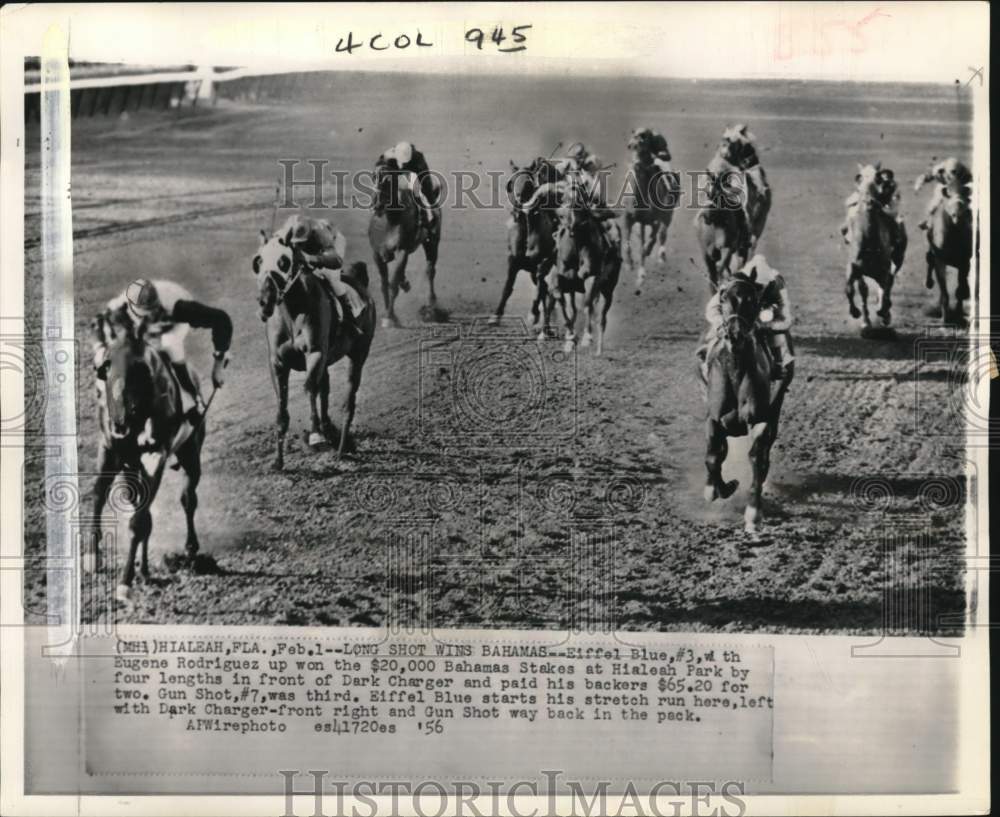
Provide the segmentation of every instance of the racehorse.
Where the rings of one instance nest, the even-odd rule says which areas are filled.
[[[338,458],[347,450],[363,368],[368,356],[375,330],[376,308],[368,290],[369,282],[365,264],[357,263],[341,277],[345,284],[354,286],[365,301],[365,308],[352,324],[343,318],[335,298],[295,255],[283,236],[269,236],[261,230],[261,245],[252,263],[257,282],[258,316],[265,322],[270,358],[268,363],[278,403],[275,471],[284,468],[284,441],[290,420],[287,408],[290,370],[306,372],[305,387],[310,399],[311,428],[307,444],[317,446],[325,439],[331,444],[336,443]],[[342,358],[349,360],[349,387],[343,405],[343,428],[338,435],[328,413],[330,383],[328,367]]]
[[[440,201],[435,205],[433,222],[429,226],[424,223],[409,177],[399,172],[384,172],[377,181],[377,194],[368,229],[369,241],[380,278],[386,313],[381,324],[386,328],[400,325],[393,307],[400,288],[409,289],[405,274],[408,258],[420,246],[424,251],[429,292],[425,313],[435,319],[443,317],[443,310],[438,309],[434,283],[441,232],[441,214]]]
[[[756,151],[748,141],[747,126],[743,126],[726,129],[719,146],[718,155],[724,163],[741,170],[742,176],[742,195],[746,196],[746,211],[750,226],[749,247],[749,255],[754,253],[767,221],[772,202],[772,194],[763,169],[756,157]]]
[[[503,315],[507,301],[512,293],[517,274],[522,269],[529,272],[536,290],[531,309],[536,328],[542,316],[549,314],[543,309],[547,291],[546,278],[555,262],[555,231],[557,227],[557,217],[550,202],[540,200],[528,205],[533,195],[542,184],[554,182],[556,178],[555,169],[547,159],[539,157],[526,167],[519,167],[511,161],[512,176],[506,184],[513,212],[508,223],[508,258],[507,277],[495,315],[490,318],[490,324],[497,324]],[[542,330],[547,336],[548,326],[547,320]]]
[[[680,181],[678,173],[665,173],[652,162],[648,146],[634,132],[627,146],[633,151],[634,157],[631,167],[636,186],[636,193],[627,204],[623,218],[623,260],[629,271],[634,269],[632,238],[635,225],[639,226],[640,259],[636,275],[636,295],[641,293],[646,273],[645,264],[655,245],[660,263],[665,263],[667,233],[680,199]]]
[[[973,247],[973,234],[972,213],[967,203],[960,197],[949,193],[945,189],[943,200],[930,218],[927,231],[928,249],[926,254],[927,268],[927,287],[932,289],[935,279],[938,286],[940,315],[944,323],[964,323],[964,301],[970,297],[969,276]],[[949,301],[947,267],[955,268],[957,275],[954,307]]]
[[[98,476],[95,482],[93,516],[97,527],[92,555],[95,568],[99,561],[100,521],[113,483],[119,472],[125,475],[134,512],[130,520],[130,551],[115,594],[120,601],[128,601],[134,576],[137,551],[141,544],[141,571],[144,578],[149,579],[148,544],[152,529],[151,507],[159,489],[167,460],[176,454],[176,463],[183,472],[184,480],[180,501],[186,515],[187,535],[184,549],[192,561],[200,549],[193,519],[198,503],[196,490],[201,476],[201,451],[205,435],[204,423],[198,423],[194,428],[185,421],[180,385],[170,363],[130,327],[115,325],[99,317],[93,329],[108,350],[106,362],[98,372],[99,416],[102,437],[98,457]],[[144,453],[159,453],[161,458],[157,468],[151,475],[140,460]],[[139,444],[147,423],[151,424],[154,443]]]
[[[723,173],[711,176],[707,207],[699,209],[693,221],[713,292],[719,288],[722,277],[730,274],[733,268],[733,260],[736,259],[735,269],[742,269],[750,254],[751,237],[747,232],[746,221],[742,212],[737,191],[728,185]]]
[[[773,395],[771,391],[771,356],[756,330],[760,307],[755,271],[748,275],[737,273],[721,286],[718,293],[723,317],[720,338],[708,352],[701,374],[705,381],[707,406],[706,425],[706,457],[707,479],[703,494],[707,501],[729,498],[738,486],[738,480],[725,482],[722,477],[722,466],[728,452],[727,437],[751,436],[749,459],[754,474],[744,518],[746,532],[754,533],[762,519],[761,493],[770,466],[770,451],[777,437],[779,420],[788,381],[780,380]]]
[[[593,315],[599,295],[603,304],[596,353],[601,354],[603,350],[603,338],[608,312],[612,305],[614,289],[618,281],[621,264],[619,248],[607,236],[601,222],[592,211],[580,186],[569,185],[560,209],[561,223],[556,235],[555,293],[558,297],[565,322],[565,352],[571,352],[576,342],[575,328],[577,315],[576,294],[582,292],[587,316],[585,330],[580,345],[585,348],[591,346]],[[551,286],[546,301],[546,320],[547,324],[555,301]]]
[[[868,306],[868,286],[865,281],[866,276],[874,282],[881,292],[877,313],[886,327],[891,323],[891,292],[894,281],[893,262],[893,251],[890,218],[877,198],[878,190],[878,168],[872,165],[859,166],[858,181],[858,203],[848,217],[846,240],[849,246],[849,256],[847,261],[845,290],[851,316],[855,318],[863,317],[864,327],[868,328],[871,324]],[[861,311],[856,305],[854,299],[855,286],[861,297]]]

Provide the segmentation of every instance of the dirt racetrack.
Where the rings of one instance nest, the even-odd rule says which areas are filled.
[[[217,561],[219,574],[168,573],[157,558],[184,543],[178,476],[170,471],[154,508],[153,581],[137,582],[133,605],[115,607],[105,593],[84,592],[85,619],[161,623],[526,627],[644,630],[753,630],[876,633],[890,608],[892,629],[954,631],[964,606],[965,497],[960,336],[927,326],[922,235],[916,228],[930,191],[917,199],[910,184],[933,156],[971,155],[971,102],[956,88],[791,82],[520,79],[342,74],[308,97],[263,106],[221,101],[214,107],[73,123],[73,182],[81,491],[88,506],[98,434],[85,327],[104,302],[136,277],[171,278],[231,315],[236,329],[228,381],[210,409],[197,521],[203,550]],[[740,477],[741,489],[725,503],[703,503],[704,414],[692,362],[708,293],[692,230],[693,210],[680,210],[669,233],[667,265],[652,267],[641,298],[626,274],[618,290],[603,357],[562,355],[559,341],[540,345],[520,330],[532,296],[527,274],[519,281],[501,328],[483,325],[496,305],[506,268],[505,210],[445,208],[437,290],[451,323],[426,327],[417,315],[425,294],[421,255],[409,267],[414,290],[397,303],[403,329],[379,330],[361,387],[356,424],[358,454],[342,462],[301,445],[308,412],[300,375],[292,375],[292,441],[284,473],[271,474],[275,408],[250,264],[260,228],[269,226],[278,159],[326,159],[331,169],[369,169],[382,149],[406,137],[443,173],[501,171],[578,139],[618,166],[611,188],[621,182],[630,128],[648,124],[664,131],[680,170],[704,169],[726,124],[750,122],[775,199],[760,249],[787,278],[795,316],[796,368],[765,493],[765,529],[757,540],[741,532],[749,471],[745,445],[733,444],[725,474]],[[844,253],[838,227],[858,163],[879,159],[897,172],[910,250],[894,295],[895,340],[863,340],[842,295]],[[26,316],[37,323],[41,312],[37,128],[29,131],[26,206]],[[26,470],[27,552],[40,566],[44,551],[42,448],[34,448]],[[370,261],[364,209],[327,211],[348,237],[348,258]],[[26,573],[26,606],[36,617],[45,611],[45,573],[40,568]],[[190,357],[207,378],[210,340],[191,334]],[[338,365],[334,382],[335,422],[344,382]],[[118,526],[118,560],[127,543]]]

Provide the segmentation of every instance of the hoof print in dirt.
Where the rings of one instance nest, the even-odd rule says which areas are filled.
[[[880,340],[893,341],[899,339],[895,329],[891,327],[880,327],[870,326],[864,327],[860,330],[860,335],[863,339],[870,340]]]
[[[163,556],[163,567],[171,573],[176,573],[182,570],[188,570],[196,575],[221,575],[223,571],[219,567],[215,559],[210,554],[200,553],[192,557],[185,553],[168,553]]]
[[[419,312],[419,316],[422,322],[427,323],[447,323],[450,319],[450,313],[444,308],[437,306],[429,306],[425,305],[420,307]]]

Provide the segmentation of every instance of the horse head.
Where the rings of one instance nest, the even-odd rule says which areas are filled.
[[[727,346],[734,350],[739,351],[752,339],[760,308],[760,299],[756,279],[756,269],[747,274],[742,272],[734,273],[727,282],[721,286],[718,293],[723,319],[723,329]]]
[[[880,177],[881,173],[879,163],[866,165],[859,164],[855,179],[859,196],[859,204],[863,204],[869,207],[876,205],[883,189],[883,182]]]
[[[633,130],[627,143],[627,149],[632,153],[633,163],[647,164],[651,157],[651,151],[650,142],[652,137],[652,133],[649,128],[642,128],[637,130]]]
[[[137,436],[143,429],[147,420],[153,415],[156,400],[155,381],[149,357],[151,353],[142,336],[126,329],[115,334],[108,345],[107,365],[104,371],[105,386],[104,391],[108,421],[108,429],[113,439],[120,440]]]
[[[524,167],[519,167],[511,160],[511,175],[507,182],[506,188],[509,200],[515,213],[520,213],[538,186],[536,181],[534,164]]]
[[[261,230],[261,244],[253,260],[252,265],[257,284],[258,314],[262,321],[266,321],[272,314],[276,305],[282,301],[289,285],[289,278],[294,266],[294,254],[285,237],[278,235],[269,237]]]

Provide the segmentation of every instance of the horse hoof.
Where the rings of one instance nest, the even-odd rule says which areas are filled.
[[[928,307],[924,310],[924,315],[927,317],[936,318],[940,318],[944,315],[942,309],[939,304],[934,306]]]
[[[125,584],[118,584],[116,587],[115,597],[117,601],[126,604],[130,603],[132,599],[132,591],[130,586]]]
[[[849,311],[852,318],[856,319],[861,317],[861,311],[857,307],[853,305],[849,307]]]
[[[739,480],[732,480],[723,484],[719,491],[720,498],[725,499],[729,498],[736,490],[739,484]]]
[[[760,520],[760,510],[754,507],[748,506],[745,511],[744,520],[745,518],[745,524],[744,528],[747,533],[756,534],[758,530],[758,523]]]
[[[381,326],[385,329],[394,328],[398,328],[400,324],[399,324],[398,320],[392,317],[384,317],[381,322]]]
[[[307,443],[309,447],[314,448],[324,444],[326,442],[326,438],[319,432],[311,432],[308,436]]]
[[[537,337],[537,342],[541,343],[547,340],[546,332],[543,330],[541,331],[540,331]]]
[[[567,339],[564,343],[563,352],[568,355],[574,351],[575,344],[572,339]]]
[[[495,326],[499,324],[500,320],[499,315],[491,315],[487,322],[487,326]]]
[[[282,460],[276,460],[272,463],[271,470],[273,472],[279,472],[283,471],[284,464]]]
[[[589,348],[592,341],[592,337],[591,333],[587,332],[582,337],[580,344],[581,348]]]

